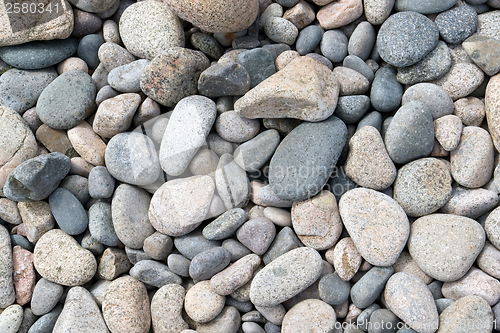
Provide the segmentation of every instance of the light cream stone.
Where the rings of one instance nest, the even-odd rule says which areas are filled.
[[[83,121],[78,125],[68,130],[67,134],[71,144],[77,153],[89,163],[96,166],[105,166],[105,157],[106,145],[102,139],[96,134],[91,126],[85,121]]]

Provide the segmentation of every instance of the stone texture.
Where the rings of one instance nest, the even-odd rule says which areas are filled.
[[[182,312],[185,294],[185,290],[182,286],[174,284],[169,284],[162,287],[156,291],[151,301],[151,315],[153,331],[159,333],[168,333],[179,332],[188,328],[188,325],[182,317]]]
[[[281,333],[314,332],[324,332],[333,331],[334,329],[337,317],[333,308],[323,301],[314,299],[308,299],[297,304],[289,310],[283,319],[282,328]]]
[[[332,248],[326,251],[325,256],[326,260],[334,266],[335,271],[342,280],[347,281],[351,280],[357,272],[360,266],[363,259],[359,253],[354,243],[350,237],[346,237],[338,241],[336,245]]]
[[[4,227],[0,226],[0,271],[0,309],[3,309],[15,302],[16,296],[14,288],[13,279],[13,262],[11,245],[11,241],[8,230]]]
[[[433,82],[443,88],[454,101],[460,98],[466,97],[480,86],[484,79],[484,74],[482,70],[474,64],[461,62],[452,65],[449,71],[441,78]]]
[[[210,281],[202,281],[197,283],[187,291],[184,302],[184,308],[188,316],[196,322],[203,323],[209,322],[220,314],[224,307],[225,297],[217,294],[210,289]]]
[[[219,295],[226,296],[232,293],[243,286],[250,281],[255,271],[261,262],[260,257],[255,254],[248,254],[235,262],[231,265],[213,276],[210,280],[210,288]]]
[[[358,0],[341,0],[339,1],[334,1],[321,8],[317,13],[316,17],[322,28],[326,30],[338,28],[348,24],[354,21],[362,15],[363,11],[363,6],[362,1]]]
[[[500,75],[498,74],[490,79],[487,85],[485,95],[485,108],[487,121],[493,143],[498,152],[500,149],[500,95],[498,92],[500,88]]]
[[[478,296],[467,296],[460,299],[449,306],[442,312],[439,319],[440,323],[437,333],[462,333],[469,332],[472,324],[474,332],[481,333],[487,333],[492,331],[493,327],[493,313],[490,307],[484,299]]]

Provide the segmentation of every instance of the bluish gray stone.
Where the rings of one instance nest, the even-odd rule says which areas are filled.
[[[341,30],[333,29],[334,30],[329,30],[324,33],[320,45],[320,50],[323,55],[334,63],[342,62],[347,55],[348,51],[348,38]]]
[[[88,179],[88,191],[90,196],[95,199],[101,199],[110,198],[114,191],[115,181],[108,171],[106,167],[102,166],[96,166],[90,171]]]
[[[78,40],[71,37],[63,40],[57,39],[46,41],[37,41],[29,42],[24,44],[0,47],[0,58],[7,64],[19,69],[43,69],[54,65],[66,59],[72,55],[77,51],[78,44]]]
[[[175,248],[185,257],[191,261],[197,254],[209,249],[212,248],[221,246],[221,242],[207,239],[202,235],[201,230],[196,230],[188,234],[175,238],[174,241]]]
[[[451,9],[441,13],[436,17],[434,21],[438,28],[442,39],[448,43],[453,44],[459,44],[472,35],[476,31],[478,24],[478,15],[472,7],[466,5],[462,5]]]
[[[302,246],[302,244],[293,230],[293,229],[287,226],[281,229],[281,231],[277,234],[275,238],[269,247],[268,251],[262,257],[265,265],[269,264],[272,261],[283,254],[289,251]]]
[[[145,67],[149,64],[149,60],[144,59],[140,59],[130,63],[117,67],[111,70],[108,75],[108,82],[111,87],[120,92],[131,93],[140,92],[140,79],[143,71]]]
[[[31,309],[36,316],[41,316],[46,314],[53,310],[62,296],[64,291],[64,286],[47,280],[42,278],[36,283],[31,300]]]
[[[34,248],[33,244],[31,243],[24,237],[22,235],[14,234],[15,235],[11,235],[11,241],[12,247],[16,246],[16,245],[21,247],[27,250],[28,251],[33,252]]]
[[[348,125],[357,123],[366,113],[370,107],[370,98],[365,95],[352,95],[350,96],[340,96],[338,100],[336,108],[334,114]]]
[[[348,54],[357,56],[363,60],[367,60],[371,53],[375,44],[377,35],[372,25],[368,21],[363,21],[357,25],[355,29],[349,39],[348,46]]]
[[[443,297],[441,290],[443,283],[444,282],[436,280],[427,285],[432,294],[434,299],[436,300]]]
[[[431,83],[419,83],[408,88],[403,95],[402,100],[402,106],[413,101],[418,101],[424,104],[430,110],[434,120],[443,116],[446,115],[452,114],[454,110],[454,104],[452,99],[446,91],[438,85]]]
[[[285,7],[292,7],[296,5],[299,1],[300,0],[276,0],[276,4],[277,3]]]
[[[380,132],[381,132],[382,122],[382,116],[379,112],[375,111],[372,111],[362,118],[359,122],[356,131],[360,129],[365,126],[371,126],[375,128]]]
[[[27,333],[52,333],[53,329],[58,318],[63,308],[63,304],[58,304],[53,310],[39,318],[30,328]]]
[[[247,36],[239,37],[235,38],[232,42],[231,45],[233,49],[252,49],[260,47],[260,42],[257,37],[253,36],[251,36],[245,35]]]
[[[249,74],[245,67],[237,63],[229,61],[225,61],[223,62],[214,64],[201,73],[198,83],[198,89],[201,94],[208,97],[215,97],[239,95],[243,95],[250,89],[251,83],[251,79]]]
[[[253,253],[246,247],[238,241],[236,239],[230,238],[223,241],[221,246],[228,250],[231,254],[231,261],[232,263],[240,259],[246,255]]]
[[[454,300],[445,298],[439,298],[441,299],[436,299],[435,301],[438,312],[440,314],[448,307],[455,302]]]
[[[437,80],[446,74],[450,69],[452,64],[452,60],[450,52],[447,46],[443,41],[439,41],[436,47],[420,61],[411,66],[398,68],[397,81],[403,84],[413,84],[426,81]]]
[[[282,200],[301,201],[317,194],[327,182],[341,153],[347,138],[347,126],[338,118],[333,116],[323,121],[315,123],[306,122],[299,125],[287,135],[280,144],[270,162],[269,183],[274,193]]]
[[[364,309],[358,317],[356,323],[361,330],[365,332],[369,331],[368,330],[369,324],[369,320],[372,313],[376,310],[380,309],[380,306],[375,303]]]
[[[370,93],[370,99],[373,106],[378,112],[391,112],[397,109],[401,103],[403,92],[403,86],[396,80],[396,72],[394,69],[387,67],[381,67],[375,74],[374,80],[373,80]]]
[[[327,67],[331,70],[333,70],[333,65],[331,61],[327,58],[319,54],[315,53],[309,53],[305,55],[316,60]]]
[[[69,191],[62,188],[58,188],[49,196],[49,203],[52,214],[58,225],[63,231],[70,235],[78,235],[85,231],[88,225],[88,218],[87,213],[78,199]]]
[[[97,91],[96,86],[91,77],[83,71],[72,70],[62,74],[53,81],[44,89],[39,98],[36,107],[37,114],[42,122],[55,129],[69,129],[77,125],[92,113],[95,109],[95,100]]]
[[[170,254],[167,258],[167,264],[169,269],[174,273],[182,277],[189,277],[189,269],[191,261],[183,256],[184,255],[176,254]]]
[[[366,273],[361,278],[361,279],[354,284],[351,289],[350,294],[352,302],[360,309],[364,309],[373,304],[382,292],[387,281],[394,272],[393,266],[383,267],[374,266]]]
[[[251,82],[250,88],[254,87],[269,77],[276,72],[274,60],[271,54],[268,50],[261,48],[258,48],[246,51],[239,54],[237,58],[237,62],[245,68],[250,76]]]
[[[231,237],[235,235],[236,231],[242,224],[248,220],[248,215],[243,209],[239,208],[234,208],[227,211],[221,215],[205,227],[202,231],[204,237],[209,240],[223,240],[227,238]]]
[[[437,26],[428,18],[423,15],[416,12],[406,11],[408,12],[401,12],[391,15],[382,25],[378,33],[377,40],[377,48],[381,58],[388,63],[397,67],[404,67],[412,65],[423,59],[437,45],[439,37],[439,32]]]
[[[344,170],[344,166],[336,166],[325,188],[334,194],[336,198],[337,202],[339,201],[341,196],[348,191],[359,186],[347,176]]]
[[[88,179],[85,177],[77,175],[70,175],[65,177],[61,183],[60,183],[59,187],[67,190],[73,194],[80,202],[83,206],[90,198],[88,184]]]
[[[21,70],[14,68],[9,70],[0,76],[0,105],[7,106],[11,108],[15,111],[21,114],[36,104],[39,97],[42,92],[58,75],[55,69],[51,67],[43,69],[35,70]]]
[[[92,205],[89,209],[88,213],[89,221],[89,230],[91,235],[95,239],[100,243],[107,246],[117,246],[121,244],[121,243],[114,229],[112,218],[111,210],[111,206],[108,202],[98,201]]]
[[[320,298],[325,302],[331,305],[339,305],[346,301],[349,297],[350,289],[351,285],[349,281],[345,281],[340,278],[337,273],[333,273],[324,276],[319,280],[318,289]]]
[[[154,260],[141,260],[132,267],[129,272],[131,276],[141,281],[142,282],[153,286],[159,288],[167,284],[182,284],[182,278],[170,271],[167,265],[166,265]]]
[[[48,197],[58,186],[61,181],[69,172],[71,164],[69,157],[61,153],[55,152],[49,154],[41,155],[28,160],[17,166],[9,175],[3,188],[4,194],[7,198],[16,201],[42,200]]]
[[[128,259],[132,265],[134,265],[140,261],[144,260],[148,260],[153,259],[147,255],[141,248],[141,250],[137,249],[133,249],[126,246],[125,249],[126,254]]]
[[[313,51],[319,44],[323,36],[323,30],[320,26],[316,25],[311,25],[302,29],[300,32],[296,42],[296,50],[300,55],[304,55]]]
[[[266,332],[267,333],[281,333],[281,326],[276,325],[270,322],[267,322],[264,327]]]
[[[262,48],[270,52],[274,60],[278,59],[277,58],[281,53],[291,49],[289,45],[282,43],[279,43],[275,44],[269,44],[262,46]]]
[[[403,328],[401,329],[400,329],[396,332],[399,333],[417,333],[417,332],[410,328]]]
[[[234,162],[247,172],[253,172],[257,171],[270,159],[280,142],[280,136],[277,130],[271,129],[261,133],[255,137],[243,143],[236,148],[234,152]]]
[[[392,120],[385,136],[385,142],[387,151],[393,162],[400,164],[406,163],[418,158],[428,156],[431,152],[434,146],[434,130],[432,114],[429,110],[422,102],[410,102],[404,105],[397,111]]]
[[[370,83],[373,81],[375,75],[373,71],[362,59],[355,55],[349,55],[344,58],[343,63],[343,67],[346,67],[354,70],[360,73],[366,78],[367,78]]]
[[[216,247],[204,251],[196,255],[192,260],[190,264],[189,271],[190,277],[194,280],[207,280],[217,273],[221,271],[229,265],[231,258],[231,253],[226,249],[222,247]]]
[[[368,332],[371,333],[394,333],[398,330],[397,326],[399,322],[399,318],[389,310],[385,309],[378,309],[373,312],[370,317]]]
[[[254,308],[253,304],[249,301],[245,301],[245,302],[237,300],[228,295],[226,297],[226,301],[225,305],[228,306],[232,306],[234,307],[242,313],[246,313],[250,311]]]
[[[395,9],[398,11],[412,11],[417,12],[423,14],[429,14],[438,13],[446,10],[454,6],[457,0],[444,0],[438,1],[416,0],[396,0],[395,5]]]
[[[100,46],[105,43],[104,39],[100,35],[94,34],[90,34],[83,37],[80,41],[78,45],[77,53],[78,57],[82,59],[86,62],[89,69],[93,70],[99,65],[100,61],[98,57],[98,51]]]
[[[265,22],[264,31],[268,38],[277,43],[284,43],[292,46],[295,42],[299,32],[298,28],[294,24],[288,20],[284,18],[280,17],[271,17]]]

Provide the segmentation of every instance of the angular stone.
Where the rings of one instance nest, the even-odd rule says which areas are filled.
[[[246,69],[240,64],[233,62],[223,62],[211,66],[201,73],[198,83],[198,89],[201,94],[208,97],[216,97],[236,95],[244,95],[250,88],[250,76]]]
[[[108,247],[102,254],[97,271],[99,278],[106,280],[112,281],[113,280],[122,274],[127,272],[130,270],[131,264],[129,260],[125,251],[117,248],[112,248]]]
[[[112,98],[107,99],[100,104],[98,109],[95,114],[93,124],[93,131],[103,138],[111,138],[119,133],[126,131],[130,126],[134,115],[141,102],[141,98],[139,94],[133,93],[124,93]]]
[[[334,266],[335,271],[342,280],[347,281],[351,280],[357,272],[360,266],[363,259],[359,253],[354,243],[350,237],[345,237],[340,240],[334,247],[328,250],[325,254],[326,260]]]
[[[85,120],[78,125],[67,131],[68,138],[75,151],[89,163],[98,166],[103,166],[105,162],[104,158],[106,149],[106,145],[102,139],[97,135],[89,124]]]
[[[48,231],[54,228],[55,224],[55,220],[51,213],[50,208],[48,203],[44,201],[33,201],[29,202],[19,202],[18,205],[19,211],[21,215],[26,232],[26,236],[31,243],[36,243],[43,234]]]

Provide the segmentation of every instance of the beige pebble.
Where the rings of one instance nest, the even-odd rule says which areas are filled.
[[[219,158],[211,149],[201,148],[192,159],[188,167],[190,172],[194,175],[212,175],[213,178],[219,161]]]
[[[133,127],[137,127],[154,118],[160,116],[161,112],[160,105],[149,97],[147,97],[141,104],[137,110],[134,116],[132,121]]]
[[[403,251],[398,259],[395,264],[391,265],[394,269],[394,273],[403,272],[413,274],[420,278],[423,282],[427,284],[432,283],[433,279],[420,269],[407,251]]]
[[[346,25],[354,21],[358,18],[363,14],[363,4],[361,0],[341,0],[337,1],[334,1],[323,7],[318,11],[316,17],[320,24],[325,30],[338,28]]]
[[[141,98],[139,94],[133,93],[125,93],[106,100],[101,103],[95,115],[95,118],[93,124],[93,128],[95,133],[104,138],[110,138],[119,133],[126,131],[131,124],[134,115],[141,102]]]
[[[24,112],[22,117],[26,122],[29,127],[32,131],[34,134],[38,128],[43,124],[41,120],[40,120],[36,111],[36,107],[33,107]]]
[[[54,218],[52,215],[49,204],[44,201],[33,201],[29,202],[18,202],[18,208],[23,221],[23,225],[26,233],[26,236],[30,242],[35,243],[40,239],[40,237],[48,231],[54,228],[55,224]]]
[[[282,333],[292,333],[315,332],[328,332],[333,331],[336,320],[336,315],[334,310],[329,304],[317,299],[308,299],[297,304],[289,310],[283,319],[282,328]]]
[[[225,296],[230,294],[242,287],[252,278],[254,272],[261,262],[260,257],[255,254],[248,254],[220,272],[214,275],[210,280],[210,289],[220,295]]]
[[[326,251],[325,257],[328,262],[334,266],[335,271],[342,280],[347,281],[351,280],[357,272],[362,262],[362,258],[357,249],[356,248],[354,243],[350,237],[345,237],[338,242],[335,246]]]
[[[162,261],[166,259],[170,253],[173,247],[173,240],[167,235],[163,234],[159,232],[155,232],[155,233],[147,237],[144,241],[143,249],[145,253],[153,259],[157,260]]]
[[[462,123],[461,119],[457,116],[453,115],[447,115],[434,120],[434,126],[435,136],[437,140],[443,148],[447,151],[451,151],[457,148],[458,144],[459,144],[462,131]]]
[[[500,151],[500,74],[498,74],[492,77],[491,77],[487,85],[485,95],[485,109],[487,120],[488,127],[494,144],[497,151]]]
[[[87,162],[84,158],[80,157],[74,157],[72,158],[71,159],[71,164],[70,173],[75,175],[79,175],[88,178],[91,170],[95,167],[91,164]]]
[[[188,328],[188,325],[182,317],[182,312],[185,294],[185,289],[181,286],[177,284],[168,284],[157,290],[151,301],[151,314],[153,326],[153,331],[156,333],[169,333],[178,332]]]
[[[454,103],[455,108],[453,114],[459,117],[465,126],[480,126],[484,119],[485,115],[485,106],[482,100],[478,98],[474,97],[467,97],[456,100]]]
[[[315,13],[311,6],[304,0],[300,0],[295,6],[285,11],[282,18],[289,20],[293,24],[299,29],[301,29],[307,26],[313,22],[315,18]]]
[[[445,150],[437,140],[435,138],[433,149],[429,155],[429,156],[434,157],[445,157],[449,156],[449,151]]]
[[[51,152],[59,152],[66,155],[70,158],[78,156],[69,139],[66,131],[62,130],[57,130],[50,127],[44,124],[38,128],[36,132],[36,136],[37,140],[41,143]]]
[[[486,273],[497,279],[500,279],[500,251],[494,246],[489,242],[485,242],[485,245],[482,251],[479,255],[476,262],[477,262],[479,268]]]
[[[370,84],[368,80],[363,75],[356,71],[346,67],[341,66],[334,68],[333,72],[339,82],[340,88],[340,96],[353,95],[358,95],[363,94],[369,90]]]
[[[256,205],[252,207],[248,212],[249,219],[251,219],[259,217],[266,217],[264,214],[265,207],[257,205]]]
[[[473,295],[480,296],[487,301],[490,306],[492,306],[497,303],[500,298],[500,281],[490,276],[479,269],[472,267],[467,274],[457,281],[444,283],[441,290],[444,297],[455,300],[457,300],[463,297]]]
[[[197,283],[187,291],[184,304],[185,311],[190,318],[197,322],[204,323],[208,322],[217,317],[224,307],[225,301],[225,296],[222,296],[214,292],[210,287],[210,281],[205,280]]]
[[[22,223],[23,222],[17,206],[16,202],[6,198],[0,198],[0,219],[4,220],[6,222],[11,224],[18,225]]]
[[[290,211],[289,211],[285,209],[273,207],[266,207],[263,211],[263,215],[270,220],[275,224],[278,226],[283,227],[287,226],[291,227],[292,226],[291,215]]]
[[[100,260],[97,272],[99,277],[102,279],[111,281],[120,275],[124,273],[128,272],[131,266],[130,262],[124,250],[116,248],[109,247],[104,251]]]
[[[114,43],[120,45],[122,44],[119,32],[118,24],[115,21],[111,20],[106,20],[103,24],[103,37],[105,41],[105,42],[109,42]]]
[[[284,68],[293,60],[300,57],[300,54],[296,51],[292,50],[288,50],[281,53],[278,56],[275,61],[276,70],[278,71],[283,69]]]
[[[96,166],[105,166],[105,157],[106,145],[102,139],[98,136],[87,122],[83,121],[78,125],[68,130],[67,132],[69,140],[77,153],[89,163]]]
[[[445,90],[453,100],[456,100],[467,96],[479,87],[484,79],[484,74],[482,70],[474,64],[468,63],[456,63],[458,64],[453,64],[449,71],[441,78],[433,82]]]
[[[59,75],[60,75],[65,72],[72,70],[78,70],[84,72],[88,74],[89,70],[89,69],[85,61],[77,57],[71,57],[66,59],[59,63],[56,67],[56,69]]]

